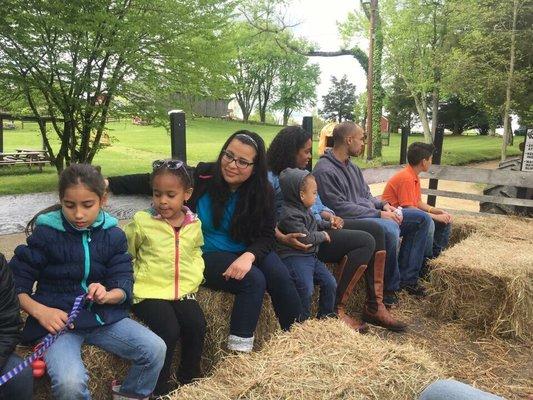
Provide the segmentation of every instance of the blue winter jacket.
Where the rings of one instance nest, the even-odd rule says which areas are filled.
[[[111,305],[99,305],[95,303],[82,310],[74,323],[74,329],[82,330],[116,322],[126,317],[132,298],[133,274],[131,258],[127,251],[127,242],[125,234],[117,225],[117,219],[101,211],[97,219],[89,228],[80,230],[71,225],[65,218],[61,211],[54,211],[38,216],[34,231],[27,239],[27,245],[20,245],[15,250],[15,254],[8,265],[12,268],[17,293],[27,293],[36,301],[47,306],[69,312],[77,296],[86,292],[89,285],[94,282],[99,282],[109,290],[120,287],[125,293],[127,298],[121,304]],[[48,333],[33,317],[29,316],[22,333],[23,342],[33,341]]]

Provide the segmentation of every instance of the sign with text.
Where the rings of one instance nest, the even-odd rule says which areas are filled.
[[[524,171],[533,171],[533,128],[527,129],[524,145],[521,170]]]

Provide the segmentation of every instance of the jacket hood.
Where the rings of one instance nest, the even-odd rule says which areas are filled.
[[[285,202],[290,204],[299,206],[299,208],[305,208],[302,203],[300,195],[300,191],[301,185],[305,177],[311,173],[309,171],[296,168],[287,168],[280,173],[279,178],[280,188]]]
[[[79,229],[73,226],[63,215],[61,209],[56,211],[52,211],[38,216],[35,225],[38,226],[45,226],[50,227],[56,230],[65,232],[67,228],[82,232],[86,230],[98,228],[105,229],[109,229],[118,225],[118,220],[106,212],[101,210],[93,224],[89,228]]]
[[[324,158],[328,160],[332,163],[336,165],[341,167],[346,168],[346,164],[338,160],[334,155],[332,151],[332,149],[327,149],[324,153],[320,158]]]

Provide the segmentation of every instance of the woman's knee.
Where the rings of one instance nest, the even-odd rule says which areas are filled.
[[[260,293],[263,295],[266,289],[266,280],[264,275],[261,270],[256,267],[252,265],[250,270],[243,278],[240,282],[243,290],[247,292]]]

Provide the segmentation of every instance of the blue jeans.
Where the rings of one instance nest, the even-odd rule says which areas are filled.
[[[471,386],[454,380],[438,380],[427,387],[421,394],[419,400],[504,400],[501,397],[482,391]]]
[[[45,360],[51,381],[52,392],[55,399],[64,400],[90,399],[91,397],[87,384],[88,376],[81,357],[81,347],[84,343],[96,346],[133,363],[121,386],[121,393],[132,396],[145,397],[149,396],[154,389],[165,358],[166,346],[162,339],[147,328],[129,318],[125,318],[115,323],[83,331],[74,331],[63,334],[45,353]]]
[[[385,245],[387,253],[385,275],[385,290],[390,291],[396,291],[404,286],[417,283],[420,270],[423,263],[428,233],[431,222],[431,217],[426,213],[418,209],[406,208],[403,211],[403,220],[401,226],[389,219],[373,218],[370,220],[378,222],[384,229],[385,233]],[[400,249],[398,250],[400,236],[402,236],[402,241]]]
[[[241,280],[231,279],[226,280],[222,274],[240,255],[236,253],[226,252],[209,252],[203,254],[205,265],[204,275],[205,279],[205,285],[211,289],[225,291],[235,295],[230,324],[230,334],[244,338],[249,338],[253,336],[261,311],[265,290],[269,293],[275,313],[282,329],[287,330],[300,318],[301,310],[301,305],[299,297],[286,266],[275,252],[270,252],[258,263],[254,263],[249,271]]]
[[[448,246],[452,225],[451,223],[447,224],[440,222],[431,219],[430,227],[428,233],[428,237],[426,245],[425,253],[425,257],[430,259],[438,257],[442,251]]]
[[[32,369],[31,366],[26,368],[0,388],[0,399],[5,400],[15,399],[20,400],[31,400],[33,392],[33,378]],[[17,355],[13,353],[7,360],[4,366],[0,371],[0,376],[14,368],[24,360]]]
[[[310,318],[312,297],[314,290],[315,283],[320,287],[319,306],[317,317],[320,318],[334,315],[334,308],[337,285],[335,279],[331,273],[321,261],[313,254],[298,256],[290,256],[282,259],[287,267],[299,294],[302,305],[302,312],[301,321]]]

